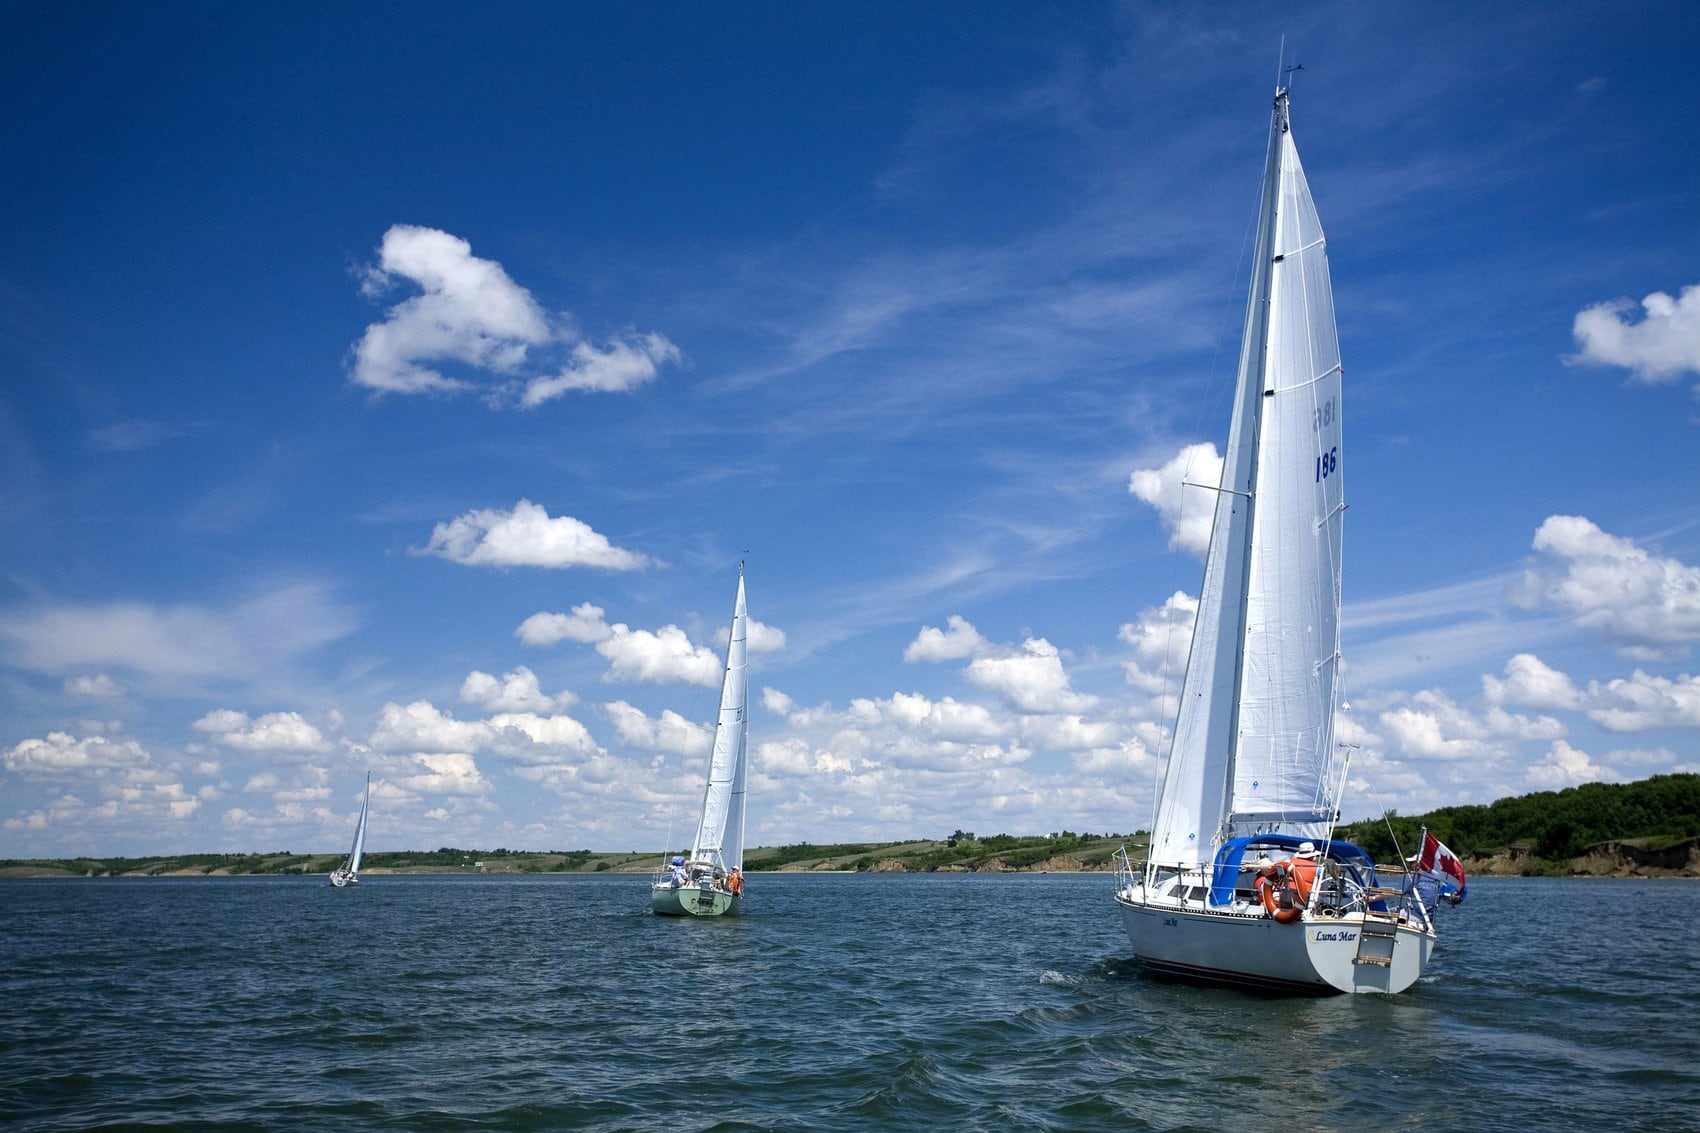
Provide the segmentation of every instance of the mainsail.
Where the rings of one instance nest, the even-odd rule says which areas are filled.
[[[1285,91],[1275,104],[1235,402],[1197,616],[1173,741],[1152,834],[1151,861],[1183,866],[1200,866],[1227,837],[1274,832],[1321,838],[1328,832],[1332,812],[1333,724],[1338,655],[1342,524],[1341,371],[1324,238],[1289,128]]]
[[[714,862],[727,872],[742,869],[746,763],[748,735],[748,683],[746,663],[747,618],[742,564],[738,582],[719,711],[701,820],[693,845],[692,858]]]
[[[370,791],[370,773],[368,773],[366,788],[347,867],[351,874],[359,872],[366,833],[367,819]]]

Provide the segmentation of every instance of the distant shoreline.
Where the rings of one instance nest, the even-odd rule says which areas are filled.
[[[1061,852],[1037,859],[1033,846],[1002,856],[990,853],[949,862],[938,859],[946,845],[904,842],[876,847],[804,847],[840,851],[796,859],[797,847],[751,851],[744,868],[752,877],[778,873],[1102,874],[1114,872],[1119,840],[1099,839],[1075,852]],[[0,880],[98,880],[102,878],[230,878],[234,876],[291,876],[323,879],[344,860],[342,854],[281,854],[191,854],[151,857],[70,857],[0,861]],[[1597,845],[1584,856],[1557,864],[1517,850],[1463,860],[1469,878],[1536,876],[1540,878],[1617,878],[1621,880],[1700,880],[1700,848],[1692,839],[1651,852],[1622,842]],[[664,851],[617,854],[503,851],[483,857],[471,851],[459,862],[373,864],[359,872],[368,876],[546,876],[550,874],[653,874],[667,857]],[[782,864],[773,869],[762,869],[764,857],[780,857]],[[442,857],[442,853],[418,852],[418,857]],[[371,857],[406,857],[405,851]]]

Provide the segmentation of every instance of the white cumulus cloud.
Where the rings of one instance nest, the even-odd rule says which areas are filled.
[[[1614,779],[1618,777],[1608,769],[1596,765],[1588,755],[1561,739],[1554,741],[1546,755],[1527,769],[1527,779],[1536,788],[1553,790],[1576,786],[1583,783]]]
[[[677,346],[659,334],[647,334],[610,342],[603,350],[583,341],[573,347],[570,360],[556,376],[534,378],[527,383],[520,402],[523,407],[531,408],[573,390],[614,392],[630,390],[653,379],[663,363],[680,361],[681,353]]]
[[[464,753],[420,753],[413,756],[408,770],[390,776],[391,783],[403,790],[423,795],[480,796],[492,793],[495,788],[480,772],[472,755]]]
[[[540,613],[527,618],[515,632],[525,644],[548,645],[565,639],[595,645],[596,651],[611,663],[604,681],[630,681],[659,684],[687,684],[718,688],[722,674],[722,658],[711,649],[693,644],[683,629],[670,624],[653,631],[632,628],[622,623],[606,623],[604,610],[586,603],[574,608],[571,615]],[[764,644],[771,644],[773,637],[765,636]]]
[[[210,712],[192,724],[193,728],[209,735],[216,744],[239,751],[302,754],[322,753],[329,750],[331,745],[320,729],[295,712],[270,713],[251,721],[245,713],[226,709]]]
[[[67,733],[51,732],[44,738],[28,738],[7,749],[0,758],[6,770],[39,779],[76,778],[87,772],[126,771],[144,768],[150,764],[149,754],[135,740],[114,740],[101,735],[92,735],[80,739]]]
[[[1670,558],[1654,556],[1630,540],[1607,534],[1585,517],[1555,515],[1546,519],[1537,531],[1532,546],[1549,559],[1526,572],[1511,597],[1528,607],[1543,606],[1567,613],[1577,626],[1599,634],[1626,655],[1643,661],[1685,656],[1691,643],[1700,639],[1700,570]]]
[[[671,709],[664,710],[659,718],[651,718],[641,710],[624,701],[616,701],[604,705],[603,710],[613,723],[622,744],[633,749],[683,755],[693,755],[708,751],[714,735],[711,730],[691,722]]]
[[[551,316],[498,262],[474,256],[468,241],[436,228],[395,224],[384,234],[376,264],[366,272],[362,290],[374,300],[396,287],[418,288],[419,293],[388,308],[384,321],[371,324],[353,350],[352,381],[379,394],[453,393],[483,388],[490,404],[532,408],[571,391],[602,392],[631,390],[653,379],[663,363],[680,361],[680,349],[660,333],[626,334],[598,347],[580,336],[570,315]]]
[[[491,717],[488,723],[492,731],[490,746],[495,753],[511,762],[532,766],[554,765],[605,754],[582,722],[566,714],[542,715],[531,713],[503,713]]]
[[[436,526],[427,545],[416,553],[438,556],[465,565],[505,567],[526,566],[549,568],[590,567],[612,571],[639,570],[651,565],[649,557],[617,547],[582,521],[570,516],[551,517],[541,506],[523,498],[510,510],[478,509]]]
[[[1551,668],[1531,654],[1523,653],[1514,656],[1506,663],[1504,680],[1488,674],[1481,677],[1485,699],[1495,705],[1509,704],[1532,708],[1557,709],[1574,709],[1581,706],[1584,697],[1567,675]]]
[[[1589,684],[1587,716],[1612,732],[1634,732],[1673,728],[1700,729],[1700,677],[1681,675],[1674,680],[1637,671],[1629,678]]]
[[[659,684],[675,683],[715,687],[720,685],[722,665],[720,657],[708,648],[693,645],[683,630],[674,625],[666,625],[655,631],[633,630],[621,624],[611,626],[611,636],[596,645],[597,651],[610,661],[610,669],[603,679],[611,681],[623,680]]]
[[[1036,713],[1066,713],[1083,711],[1096,705],[1097,697],[1073,691],[1058,649],[1043,638],[1028,638],[1021,647],[975,658],[963,672],[970,682],[993,692],[1018,711]]]
[[[1122,663],[1128,684],[1152,695],[1175,690],[1188,660],[1198,600],[1177,590],[1160,606],[1142,610],[1136,622],[1124,624],[1118,629],[1118,638],[1134,650],[1135,660]]]
[[[454,754],[475,751],[491,739],[491,728],[483,722],[458,720],[442,712],[428,701],[419,700],[404,706],[393,703],[385,704],[369,743],[375,751],[386,752]]]
[[[552,697],[542,692],[537,675],[526,666],[520,666],[498,679],[490,674],[475,670],[466,676],[459,693],[459,699],[489,712],[524,712],[547,713],[570,706],[577,698],[566,690]]]
[[[572,610],[571,614],[540,612],[529,617],[516,629],[515,634],[524,644],[536,646],[551,645],[563,640],[591,644],[605,640],[612,635],[612,629],[606,621],[604,609],[584,602]]]
[[[1427,690],[1413,696],[1410,702],[1381,713],[1378,721],[1402,753],[1419,758],[1441,760],[1483,759],[1494,751],[1487,726],[1444,694]]]
[[[924,626],[913,641],[905,648],[903,659],[906,663],[960,659],[970,657],[987,648],[988,643],[975,627],[960,615],[952,615],[948,618],[946,631],[932,626]]]
[[[1211,490],[1220,483],[1223,461],[1214,444],[1207,442],[1187,446],[1160,468],[1135,470],[1130,476],[1128,491],[1157,510],[1170,536],[1169,547],[1202,556],[1207,552],[1213,522],[1215,492]]]
[[[1573,331],[1580,352],[1565,360],[1575,363],[1622,367],[1631,371],[1636,381],[1649,384],[1672,381],[1685,373],[1700,374],[1700,283],[1683,287],[1678,297],[1657,291],[1641,301],[1642,318],[1634,323],[1627,317],[1634,309],[1633,301],[1622,299],[1588,307],[1575,316]]]
[[[423,292],[388,309],[386,321],[369,326],[355,350],[353,381],[376,391],[402,393],[458,390],[469,383],[445,376],[426,363],[451,361],[475,368],[511,374],[526,360],[527,349],[547,341],[552,336],[546,316],[527,290],[515,283],[498,263],[473,256],[467,241],[437,229],[397,224],[385,232],[377,266],[367,276],[365,290],[374,297],[401,279],[416,285]]]

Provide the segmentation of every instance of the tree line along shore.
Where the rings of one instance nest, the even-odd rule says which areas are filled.
[[[1363,845],[1378,862],[1394,862],[1415,852],[1425,827],[1461,857],[1470,875],[1669,877],[1700,877],[1700,774],[1672,774],[1625,784],[1600,783],[1503,799],[1489,805],[1450,807],[1411,817],[1393,814],[1340,826],[1339,837]],[[745,872],[784,871],[911,872],[1063,872],[1111,870],[1122,847],[1136,860],[1145,852],[1145,834],[1079,833],[1066,830],[1043,835],[982,835],[958,829],[946,838],[881,843],[797,844],[748,850]],[[270,852],[0,860],[0,878],[210,876],[327,874],[344,860],[341,853]],[[673,851],[533,851],[442,848],[432,851],[367,852],[362,874],[573,873],[650,873]]]

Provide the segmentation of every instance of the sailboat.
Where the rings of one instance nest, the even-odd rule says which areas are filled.
[[[353,841],[351,850],[344,864],[332,871],[330,881],[333,886],[340,887],[357,884],[366,833],[370,791],[370,772],[368,772],[365,791]]]
[[[1335,742],[1343,513],[1341,417],[1342,376],[1324,237],[1289,128],[1288,90],[1275,92],[1252,278],[1230,427],[1190,653],[1145,861],[1120,857],[1115,898],[1138,963],[1156,973],[1191,980],[1312,993],[1401,992],[1420,977],[1435,945],[1433,885],[1422,891],[1406,868],[1384,878],[1363,848],[1334,838],[1346,761]]]
[[[746,661],[747,618],[743,567],[740,563],[720,704],[701,815],[689,855],[674,855],[652,880],[652,909],[657,914],[699,916],[737,915],[741,906],[748,735],[748,685]]]

